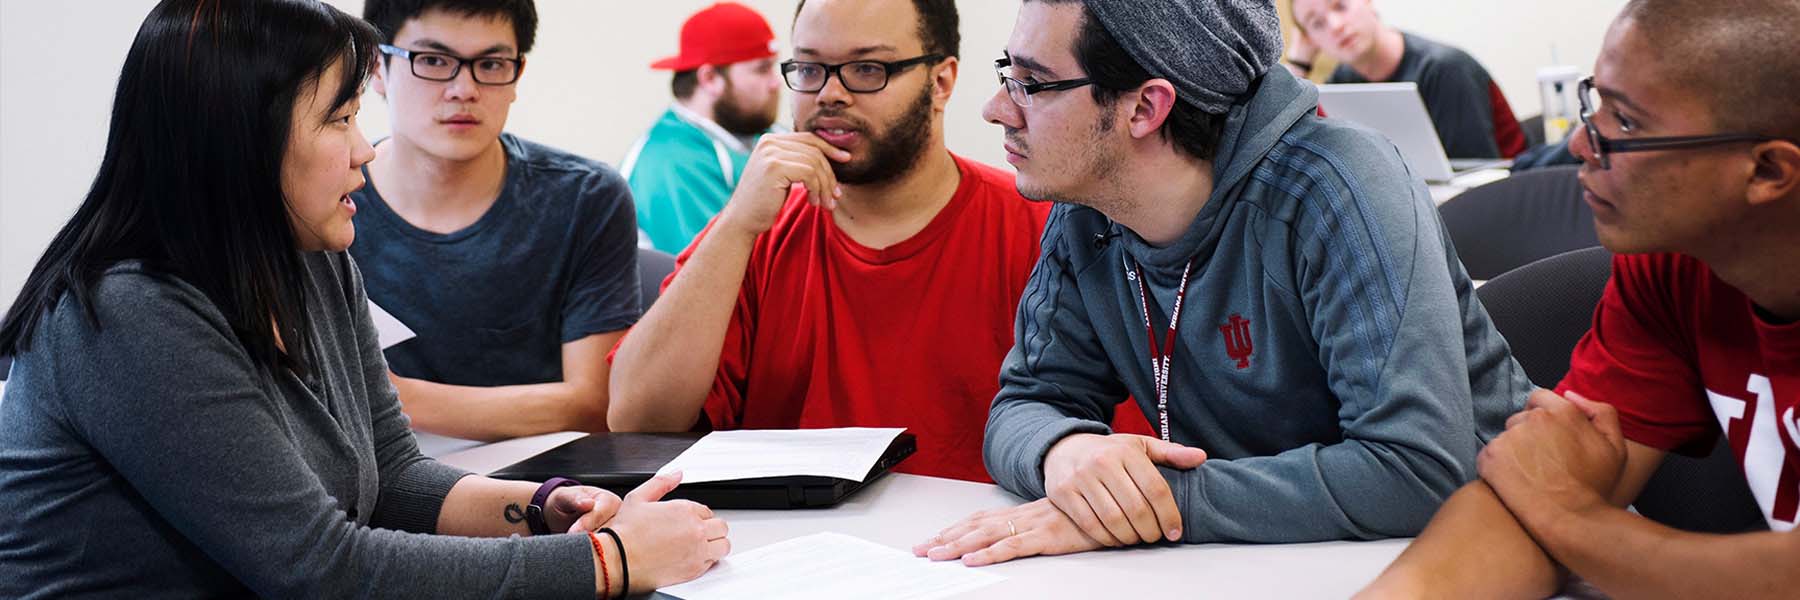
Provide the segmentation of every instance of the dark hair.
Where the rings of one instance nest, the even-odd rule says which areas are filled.
[[[921,41],[924,53],[960,58],[960,19],[954,0],[911,0],[919,17],[917,34]],[[805,6],[805,0],[800,0],[796,8],[796,19]]]
[[[923,44],[923,51],[928,54],[937,54],[960,58],[960,19],[954,0],[913,0],[914,7],[919,14],[918,34]]]
[[[697,69],[675,72],[671,80],[671,92],[675,98],[683,100],[690,99],[697,88],[699,82]]]
[[[1080,67],[1094,83],[1090,88],[1096,102],[1109,106],[1117,102],[1123,94],[1155,78],[1123,48],[1083,2],[1083,19],[1074,44],[1074,53]],[[1200,160],[1211,160],[1215,157],[1223,132],[1226,115],[1208,113],[1190,103],[1177,101],[1159,132],[1180,151]],[[1054,4],[1080,3],[1082,0],[1025,0]]]
[[[55,236],[0,325],[0,356],[25,352],[39,323],[67,294],[95,327],[102,327],[92,303],[93,290],[105,270],[119,261],[138,260],[157,271],[174,275],[200,290],[220,311],[255,363],[305,373],[311,363],[304,271],[280,178],[297,99],[333,65],[344,66],[332,112],[357,98],[370,71],[377,34],[368,24],[315,0],[163,0],[146,17],[126,57],[113,104],[106,148],[96,178],[76,214]],[[287,343],[285,354],[276,347],[276,330]]]
[[[362,17],[380,31],[382,43],[392,44],[399,30],[407,20],[416,18],[428,11],[439,10],[466,17],[493,17],[507,19],[513,27],[520,55],[530,52],[534,43],[538,19],[534,0],[366,0]]]
[[[1651,42],[1654,56],[1638,57],[1640,63],[1653,61],[1659,65],[1658,83],[1678,89],[1682,95],[1702,98],[1715,127],[1722,131],[1754,133],[1800,140],[1800,110],[1795,110],[1795,98],[1800,98],[1800,41],[1794,34],[1794,23],[1800,22],[1800,5],[1790,0],[1632,0],[1621,10],[1620,21],[1630,21],[1643,39]]]

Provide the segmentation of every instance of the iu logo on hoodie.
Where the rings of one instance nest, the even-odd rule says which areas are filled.
[[[1247,369],[1250,365],[1249,360],[1253,352],[1253,346],[1250,328],[1251,321],[1243,318],[1238,314],[1232,314],[1228,322],[1218,328],[1223,336],[1229,358],[1236,361],[1238,370]]]

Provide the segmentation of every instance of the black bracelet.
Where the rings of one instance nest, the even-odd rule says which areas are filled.
[[[622,596],[630,596],[629,575],[629,568],[625,550],[620,537],[615,531],[610,528],[602,528],[597,531],[610,536],[618,550],[620,567],[622,575],[621,580],[621,585],[623,592]]]
[[[1310,74],[1313,69],[1313,65],[1310,63],[1302,62],[1289,59],[1289,64],[1299,69],[1303,72]]]

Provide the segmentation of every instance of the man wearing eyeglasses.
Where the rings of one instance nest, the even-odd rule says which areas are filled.
[[[1024,196],[1058,202],[1045,228],[1042,255],[1020,305],[1016,344],[1006,360],[986,431],[985,458],[997,484],[1033,502],[966,518],[913,548],[919,556],[982,565],[1023,557],[1165,541],[1284,543],[1416,535],[1446,496],[1474,477],[1476,451],[1523,402],[1530,385],[1475,297],[1422,182],[1408,173],[1393,143],[1371,132],[1317,116],[1317,89],[1275,65],[1281,51],[1279,18],[1268,0],[1026,0],[998,68],[1007,88],[987,101],[983,116],[1000,126]],[[1104,424],[1131,397],[1150,419],[1155,436],[1121,435]]]
[[[1556,392],[1539,391],[1480,457],[1480,480],[1452,496],[1425,532],[1368,591],[1368,597],[1543,597],[1557,592],[1561,572],[1572,572],[1608,596],[1638,598],[1793,598],[1800,589],[1800,306],[1800,117],[1800,46],[1791,25],[1800,22],[1800,4],[1789,0],[1743,0],[1726,7],[1709,0],[1632,0],[1607,32],[1591,81],[1583,85],[1583,131],[1569,137],[1569,151],[1584,162],[1580,177],[1602,243],[1615,253],[1611,280]],[[1680,532],[1631,513],[1625,507],[1637,497],[1669,452],[1705,455],[1721,435],[1725,435],[1770,531],[1723,535]]]
[[[681,257],[660,298],[616,352],[610,422],[614,430],[686,431],[692,428],[806,428],[848,426],[905,426],[918,436],[919,452],[899,467],[906,472],[986,482],[979,449],[1001,359],[1011,344],[1014,309],[1033,264],[1047,208],[1019,198],[1009,174],[951,154],[944,146],[944,110],[960,73],[958,15],[951,0],[811,0],[800,3],[793,30],[794,57],[780,66],[794,97],[795,133],[763,136],[727,208]]]
[[[636,224],[629,191],[620,175],[602,164],[502,132],[535,36],[537,17],[533,1],[367,0],[364,15],[385,36],[371,88],[386,100],[393,136],[376,144],[376,159],[364,168],[368,184],[352,196],[361,211],[355,218],[358,236],[351,248],[372,299],[418,335],[385,351],[393,382],[415,429],[461,438],[491,440],[568,430],[603,431],[607,404],[607,351],[641,313],[636,266]]]

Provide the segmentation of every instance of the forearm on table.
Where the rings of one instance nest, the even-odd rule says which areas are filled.
[[[531,536],[529,525],[524,520],[525,509],[540,484],[532,482],[507,481],[472,475],[460,479],[446,497],[439,518],[437,534],[464,537],[484,537]],[[593,575],[597,593],[609,583],[612,597],[622,595],[624,562],[618,557],[618,548],[603,537],[593,561]],[[552,535],[565,533],[555,530]]]
[[[1184,542],[1300,543],[1346,539],[1371,539],[1414,536],[1462,482],[1458,472],[1416,447],[1361,440],[1347,440],[1327,446],[1302,446],[1271,456],[1253,456],[1230,459],[1213,458],[1191,471],[1162,467],[1182,512]]]
[[[722,226],[714,226],[678,272],[669,287],[620,344],[612,366],[610,425],[619,431],[686,431],[693,425],[715,380],[732,315],[738,302],[755,236]]]
[[[421,380],[400,378],[395,381],[403,408],[416,429],[459,438],[487,441],[494,441],[561,431],[606,431],[607,390],[603,383],[563,382],[495,387],[458,386]]]
[[[470,537],[503,537],[515,534],[525,536],[531,535],[528,525],[523,519],[526,507],[540,484],[531,482],[498,480],[478,475],[470,475],[458,480],[445,498],[438,520],[437,534]]]
[[[1534,515],[1520,517],[1528,531],[1563,565],[1610,596],[1625,598],[1688,598],[1695,597],[1750,598],[1789,597],[1800,585],[1800,533],[1761,532],[1727,535],[1694,533],[1677,530],[1612,505],[1598,505],[1575,511],[1546,510]]]
[[[1460,489],[1442,506],[1419,537],[1359,596],[1365,598],[1480,598],[1540,598],[1552,595],[1560,586],[1561,570],[1528,534],[1486,483],[1479,480]]]
[[[1074,434],[1087,433],[1106,435],[1111,429],[1103,422],[1073,416],[1077,411],[1052,403],[1014,397],[997,401],[991,411],[984,437],[983,455],[986,468],[1002,488],[1027,499],[1043,498],[1046,494],[1043,467],[1048,451],[1059,441]]]

